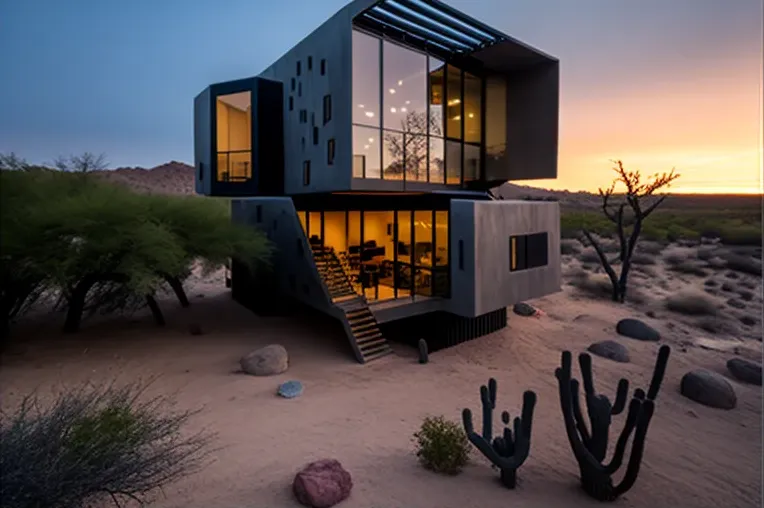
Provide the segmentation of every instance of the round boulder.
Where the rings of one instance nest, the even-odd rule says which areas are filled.
[[[637,319],[631,318],[626,318],[618,322],[616,328],[617,333],[626,337],[643,341],[656,341],[660,340],[660,336],[659,332],[643,322]]]
[[[534,307],[529,304],[522,302],[513,305],[513,312],[521,316],[530,317],[536,315],[537,311]]]
[[[256,350],[241,358],[240,363],[242,369],[245,373],[258,376],[266,376],[279,374],[285,372],[288,368],[288,354],[286,350],[283,346],[276,344],[272,344]]]
[[[731,384],[720,375],[704,369],[698,369],[687,373],[683,376],[680,386],[680,393],[691,400],[710,407],[722,409],[733,409],[736,405],[736,394]]]
[[[587,349],[592,354],[621,363],[628,363],[630,360],[628,349],[623,345],[613,340],[607,340],[599,342],[590,345]]]
[[[293,492],[298,501],[305,506],[316,508],[328,508],[335,505],[348,497],[353,485],[350,473],[343,468],[339,461],[332,459],[325,459],[312,462],[303,467],[297,474],[293,482]]]
[[[733,377],[740,381],[760,386],[762,385],[762,365],[746,359],[738,358],[732,358],[727,363],[727,368]]]
[[[293,398],[297,397],[301,395],[303,391],[303,385],[298,381],[294,380],[290,380],[279,385],[277,394],[285,398]]]

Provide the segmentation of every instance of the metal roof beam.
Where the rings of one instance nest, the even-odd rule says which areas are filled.
[[[472,31],[476,36],[496,42],[505,38],[503,34],[483,23],[467,17],[462,13],[451,7],[439,0],[407,0],[412,4],[418,4],[428,11],[428,14],[446,16],[454,21],[462,28]]]
[[[450,19],[439,14],[434,14],[422,8],[417,4],[408,2],[403,5],[396,1],[389,1],[384,2],[384,8],[391,11],[400,16],[422,25],[437,33],[446,31],[445,35],[471,46],[478,47],[487,41],[478,37],[465,33],[464,29],[453,23]]]
[[[380,6],[375,6],[371,11],[375,17],[380,18],[384,23],[400,29],[404,32],[411,33],[427,40],[435,41],[448,48],[455,53],[474,50],[475,48],[459,41],[437,33],[425,27],[423,27],[385,10]]]

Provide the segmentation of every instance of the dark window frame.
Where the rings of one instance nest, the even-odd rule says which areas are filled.
[[[310,160],[305,160],[303,163],[303,186],[309,186],[310,184],[310,173],[311,165]]]
[[[289,111],[293,111],[294,107],[294,99],[290,94],[288,102],[288,107]]]
[[[463,271],[464,269],[464,242],[461,238],[458,242],[458,266],[459,270]]]
[[[326,59],[321,59],[320,66],[320,73],[322,76],[325,75],[326,71]]]
[[[548,266],[549,262],[549,232],[538,232],[536,233],[521,235],[513,235],[509,237],[509,266],[510,272],[515,272]]]
[[[297,76],[301,76],[301,62],[299,59],[296,63],[296,74]]]
[[[312,133],[313,143],[314,146],[319,144],[319,130],[318,126],[314,126],[312,129]]]
[[[334,138],[330,138],[327,142],[327,165],[333,166],[336,153],[336,144]]]
[[[307,61],[307,70],[310,71],[312,70],[312,56],[308,56]]]
[[[331,94],[328,94],[323,97],[323,124],[326,125],[330,121],[332,117],[332,103]]]

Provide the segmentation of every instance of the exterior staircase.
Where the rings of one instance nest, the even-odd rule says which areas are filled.
[[[366,363],[385,356],[393,352],[388,342],[384,337],[374,316],[363,297],[357,294],[353,287],[346,270],[332,248],[315,245],[311,245],[316,266],[321,277],[328,290],[333,303],[342,313],[343,317],[342,322],[349,340],[359,362]]]

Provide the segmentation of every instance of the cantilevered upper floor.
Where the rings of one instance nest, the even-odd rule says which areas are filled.
[[[559,86],[559,61],[436,0],[356,0],[344,7],[258,76],[208,87],[195,99],[195,148],[198,194],[250,196],[359,191],[423,191],[490,188],[511,180],[557,177]]]

